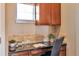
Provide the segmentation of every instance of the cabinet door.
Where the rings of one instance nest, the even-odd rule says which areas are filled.
[[[36,24],[39,25],[60,25],[61,23],[61,4],[59,3],[40,3],[39,6],[39,19],[40,20],[36,19]]]
[[[48,3],[40,3],[39,6],[39,19],[40,20],[36,19],[36,24],[39,25],[49,25],[49,21],[50,17],[49,14],[50,8],[49,10],[50,5],[49,7],[50,4]]]
[[[61,4],[59,3],[52,3],[50,8],[51,12],[51,17],[52,25],[60,25],[61,23]]]
[[[60,56],[66,56],[66,44],[62,45],[62,46],[60,50]]]
[[[29,54],[29,53],[25,51],[26,52],[20,52],[16,53],[16,56],[28,56]]]

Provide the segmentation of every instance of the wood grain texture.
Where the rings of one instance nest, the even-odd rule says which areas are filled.
[[[39,12],[40,17],[39,15],[39,20],[37,21],[36,19],[36,25],[60,25],[61,23],[61,4],[59,3],[40,3],[39,6],[39,10],[40,14]]]

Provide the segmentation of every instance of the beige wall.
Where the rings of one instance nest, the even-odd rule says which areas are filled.
[[[67,51],[68,49],[67,54],[70,55],[74,55],[79,56],[79,3],[75,3],[77,4],[74,3],[72,4],[62,4],[62,20],[61,33],[65,33],[67,40],[66,41],[68,44]]]
[[[30,33],[34,34],[35,33],[35,29],[33,28],[35,28],[34,24],[17,24],[16,21],[16,4],[6,4],[6,28],[9,35],[16,34],[30,34]]]
[[[76,16],[76,55],[79,56],[79,3],[75,4]]]
[[[64,4],[61,4],[61,32],[59,33],[63,33],[61,34],[65,35],[66,39],[65,42],[67,42],[67,54],[68,56],[71,55],[69,56],[76,55],[76,31],[75,27],[76,29],[75,22],[75,18],[76,20],[75,15],[76,17],[75,12],[76,14],[75,8],[75,4],[71,4],[65,3],[67,4],[62,3]]]

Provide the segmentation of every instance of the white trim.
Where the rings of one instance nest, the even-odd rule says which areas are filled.
[[[3,3],[1,4],[0,2],[0,25],[1,23],[0,28],[1,26],[0,31],[1,38],[0,51],[1,53],[0,54],[1,56],[5,56],[6,52],[5,51],[5,4]]]
[[[30,23],[35,23],[35,21],[33,20],[16,20],[16,23],[24,23],[22,24],[27,23],[29,24]]]

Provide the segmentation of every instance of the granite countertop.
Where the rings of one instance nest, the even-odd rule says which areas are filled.
[[[41,49],[46,47],[50,47],[49,46],[47,42],[40,42],[36,43],[26,44],[16,48],[16,50],[12,52],[9,51],[9,53],[14,53],[26,51],[29,51],[37,49]],[[35,44],[44,44],[44,46],[36,47],[32,46]]]
[[[38,43],[34,43],[25,45],[19,46],[21,47],[16,48],[16,50],[12,52],[9,52],[9,54],[21,52],[25,51],[29,51],[39,49],[41,49],[53,47],[53,45],[48,45],[47,42],[38,42]],[[38,47],[37,48],[32,45],[36,44],[40,44],[39,43],[42,44],[43,44],[46,46]],[[64,45],[65,45],[65,43],[61,44]]]

